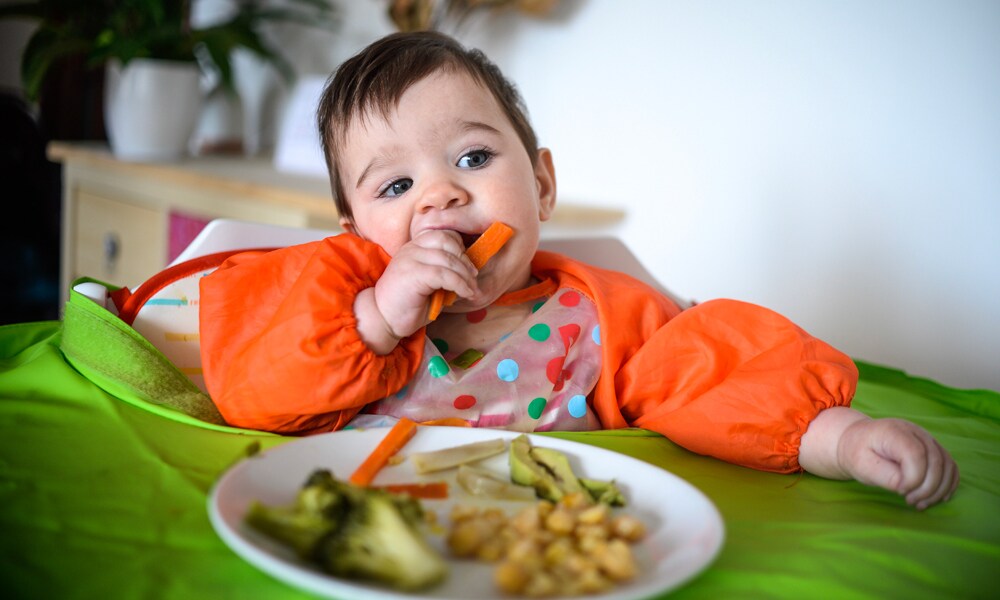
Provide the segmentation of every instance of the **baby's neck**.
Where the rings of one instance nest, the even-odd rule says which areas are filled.
[[[427,327],[427,335],[432,339],[445,337],[452,346],[466,348],[476,348],[487,353],[505,336],[513,331],[532,314],[534,302],[528,302],[509,306],[494,305],[482,310],[468,313],[444,313]]]

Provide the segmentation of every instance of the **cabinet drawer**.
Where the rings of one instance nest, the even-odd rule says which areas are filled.
[[[165,267],[167,262],[167,224],[165,215],[158,210],[115,200],[78,190],[74,227],[75,233],[75,255],[73,277],[88,276],[119,285],[126,285],[133,289],[152,275]]]

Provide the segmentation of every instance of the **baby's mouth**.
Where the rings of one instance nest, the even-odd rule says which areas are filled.
[[[466,249],[467,249],[481,237],[482,233],[469,233],[459,232],[463,243]]]

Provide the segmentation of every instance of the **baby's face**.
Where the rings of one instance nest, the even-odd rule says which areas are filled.
[[[549,218],[555,203],[555,183],[549,151],[543,150],[535,168],[513,127],[490,92],[465,73],[438,71],[411,86],[386,120],[374,113],[349,125],[339,167],[347,200],[353,213],[353,223],[343,223],[346,228],[377,244],[393,256],[402,246],[426,230],[447,229],[460,233],[467,244],[495,221],[502,221],[514,229],[514,236],[480,273],[479,287],[493,297],[528,284],[530,262],[538,246],[540,222]]]

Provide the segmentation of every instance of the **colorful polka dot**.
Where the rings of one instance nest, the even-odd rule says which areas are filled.
[[[596,325],[592,330],[591,337],[594,343],[599,346],[601,345],[600,332],[600,325]]]
[[[571,371],[563,369],[565,357],[554,357],[546,366],[546,374],[548,379],[553,385],[553,391],[557,392],[561,390],[566,380],[570,379],[571,375]]]
[[[546,399],[542,397],[537,397],[530,402],[528,408],[528,414],[533,419],[539,419],[544,410],[547,403]]]
[[[497,364],[497,377],[503,381],[510,382],[517,380],[519,374],[519,365],[514,359],[504,359]]]
[[[586,396],[577,394],[571,397],[567,405],[568,411],[571,416],[575,418],[581,418],[586,415],[587,409]]]
[[[476,398],[471,395],[467,395],[463,394],[455,398],[453,402],[453,406],[457,409],[462,410],[468,409],[472,407],[476,404]]]
[[[481,309],[473,311],[466,313],[466,318],[469,322],[474,324],[482,322],[485,318],[487,313],[487,309]]]
[[[408,391],[408,385],[406,385],[395,394],[395,397],[398,399],[405,397]]]
[[[570,346],[579,338],[581,329],[579,325],[575,324],[570,324],[559,327],[559,332],[565,348],[568,352]]]
[[[449,346],[446,340],[439,338],[433,338],[432,341],[433,345],[437,348],[440,353],[443,354],[447,353],[449,349]]]
[[[539,323],[534,325],[529,329],[528,334],[531,339],[541,342],[546,340],[549,338],[551,331],[549,326],[543,323]]]
[[[450,365],[465,369],[469,369],[482,359],[484,356],[483,352],[473,348],[469,348],[450,361]]]
[[[565,361],[565,356],[558,356],[549,361],[546,367],[546,374],[549,381],[554,384],[558,382],[559,377],[562,372],[562,368]]]
[[[578,305],[581,299],[580,294],[574,291],[567,291],[559,297],[559,303],[564,306],[569,307],[574,307]]]
[[[431,376],[435,378],[439,378],[447,375],[450,369],[448,365],[442,357],[438,356],[434,356],[429,361],[428,366],[428,370]]]
[[[537,303],[532,307],[531,312],[534,313],[538,311],[545,303],[545,301],[544,300]]]

